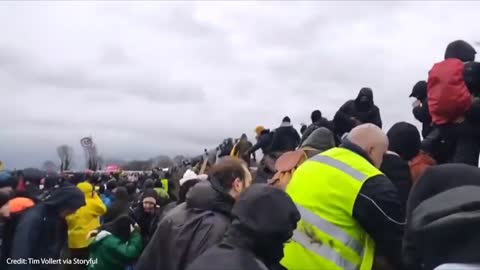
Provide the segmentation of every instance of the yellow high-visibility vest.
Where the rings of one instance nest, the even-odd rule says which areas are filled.
[[[282,263],[288,270],[317,270],[321,269],[336,270],[370,270],[373,264],[375,249],[374,241],[364,230],[353,217],[353,210],[356,199],[364,183],[369,179],[382,173],[367,160],[361,156],[345,148],[334,148],[313,157],[305,162],[297,169],[286,190],[296,204],[301,216],[300,220],[290,242],[286,244]]]
[[[169,184],[168,179],[162,179],[161,182],[163,186],[163,188],[167,193],[169,189]]]

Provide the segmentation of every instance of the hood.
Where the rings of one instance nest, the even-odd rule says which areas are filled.
[[[71,185],[65,185],[55,190],[51,193],[45,198],[44,203],[49,209],[52,209],[58,213],[64,210],[76,210],[85,205],[85,197],[83,193],[80,189],[75,186]]]
[[[466,185],[444,191],[435,195],[419,204],[413,211],[410,220],[408,228],[412,234],[413,238],[418,242],[419,252],[429,266],[434,267],[444,263],[454,262],[463,263],[478,263],[480,260],[480,254],[476,253],[480,247],[480,237],[477,232],[477,229],[480,225],[480,186],[472,186]]]
[[[264,184],[254,184],[242,194],[232,210],[232,214],[234,218],[232,225],[227,232],[224,241],[234,245],[243,247],[249,249],[267,265],[272,265],[278,263],[283,256],[283,246],[292,236],[297,224],[300,219],[300,214],[291,198],[283,190]]]
[[[142,189],[145,190],[150,188],[154,188],[155,186],[155,182],[154,180],[149,178],[148,180],[147,178],[143,184]]]
[[[192,187],[190,191],[186,194],[186,202],[187,208],[194,208],[204,210],[209,210],[219,212],[229,216],[234,203],[234,199],[229,195],[213,188],[211,183],[208,181],[206,182],[201,182]]]
[[[355,101],[358,104],[362,102],[360,101],[364,98],[368,99],[368,103],[370,106],[374,104],[373,96],[373,92],[371,88],[370,88],[365,87],[360,90],[358,95]]]
[[[463,186],[480,186],[480,170],[479,168],[463,164],[445,164],[432,167],[426,170],[424,174],[419,179],[415,186],[415,188],[411,191],[408,203],[407,212],[409,216],[415,208],[421,203],[436,195],[448,190]]]
[[[80,190],[84,194],[88,197],[90,197],[93,192],[93,186],[88,182],[81,182],[83,183],[79,183],[77,186]]]
[[[389,146],[388,150],[394,152],[406,161],[413,159],[418,153],[420,149],[421,141],[420,133],[417,128],[413,125],[409,123],[405,122],[399,122],[394,124],[387,133],[387,136],[389,140]]]
[[[333,133],[328,129],[324,127],[320,127],[313,131],[302,144],[301,147],[310,147],[316,149],[316,150],[325,151],[334,147],[335,147],[335,142]]]
[[[115,201],[128,201],[129,199],[129,195],[127,189],[128,188],[122,187],[118,187],[115,191],[114,195]]]
[[[476,51],[473,47],[473,46],[466,42],[462,40],[458,40],[450,43],[447,47],[445,53],[445,59],[453,58],[461,60],[463,62],[467,62],[474,61],[475,59]]]
[[[426,98],[427,96],[427,82],[423,80],[424,81],[420,81],[415,84],[409,97],[414,97],[420,100],[422,100]]]

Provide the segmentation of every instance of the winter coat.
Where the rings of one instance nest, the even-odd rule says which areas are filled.
[[[389,152],[384,155],[383,161],[380,169],[392,182],[395,186],[398,192],[400,201],[403,209],[406,209],[406,205],[410,191],[412,187],[412,182],[410,172],[410,168],[407,162],[405,161],[399,156],[395,153]]]
[[[70,249],[84,248],[88,247],[89,241],[87,237],[88,233],[100,227],[100,217],[104,215],[108,210],[98,195],[94,192],[93,187],[89,182],[83,182],[76,185],[83,193],[85,197],[86,205],[77,210],[75,213],[66,217],[68,229],[68,245]]]
[[[412,190],[408,203],[407,212],[407,226],[404,241],[404,254],[405,264],[408,269],[433,269],[440,265],[448,263],[480,263],[480,256],[477,251],[480,247],[480,236],[477,232],[480,221],[480,168],[461,164],[447,164],[434,167],[427,170]]]
[[[303,133],[301,139],[301,144],[310,136],[313,131],[319,128],[325,128],[331,131],[332,132],[334,132],[333,123],[322,117],[321,120],[314,122],[306,128],[306,129]]]
[[[422,135],[424,139],[429,134],[433,130],[432,123],[432,119],[429,110],[428,106],[427,91],[427,81],[420,81],[415,84],[409,97],[414,97],[420,101],[420,106],[417,106],[412,109],[412,113],[417,120],[422,123]]]
[[[299,146],[300,142],[300,136],[296,130],[292,126],[288,124],[289,125],[281,124],[283,125],[276,129],[273,135],[272,143],[270,147],[270,152],[282,152],[293,151]]]
[[[290,197],[282,191],[276,188],[262,184],[252,186],[243,193],[233,209],[234,220],[221,242],[208,250],[197,258],[192,264],[187,267],[188,270],[257,270],[280,269],[280,261],[283,257],[283,246],[292,236],[300,217],[299,213]]]
[[[59,216],[62,211],[69,210],[75,210],[85,205],[85,198],[82,192],[75,186],[69,185],[60,188],[51,193],[44,201],[39,203],[32,208],[27,210],[20,218],[16,227],[12,243],[10,258],[14,259],[31,258],[38,259],[59,258],[61,249],[65,243],[67,235],[66,225],[64,219]],[[56,266],[50,265],[45,264],[39,265],[19,265],[11,264],[5,269],[10,270],[36,270],[51,269]]]
[[[374,103],[373,98],[373,91],[369,88],[362,88],[359,93],[356,99],[347,101],[337,112],[333,120],[335,128],[335,133],[340,137],[345,133],[347,133],[356,126],[356,123],[349,118],[353,117],[360,121],[362,124],[367,123],[371,123],[376,125],[381,128],[382,126],[382,122],[379,109]],[[367,97],[369,103],[364,105],[359,101],[363,97]]]
[[[209,182],[201,182],[194,186],[187,195],[186,202],[179,205],[173,209],[162,218],[152,238],[137,263],[136,270],[184,270],[187,266],[190,263],[207,249],[220,241],[231,221],[230,214],[234,201],[225,191],[221,191]]]
[[[114,235],[107,231],[104,230],[99,232],[91,246],[90,259],[94,259],[96,263],[89,266],[88,270],[123,270],[137,258],[140,256],[143,246],[142,239],[140,232],[136,231],[130,234],[130,238],[126,243]]]

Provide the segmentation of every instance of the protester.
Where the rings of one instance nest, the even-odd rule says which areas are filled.
[[[199,176],[192,171],[191,170],[187,170],[179,181],[180,188],[179,193],[179,200],[177,201],[177,205],[181,204],[181,203],[185,202],[187,193],[189,192],[191,188],[201,181],[199,178]]]
[[[477,230],[480,219],[479,211],[480,201],[480,169],[462,164],[448,164],[429,168],[418,182],[412,192],[408,202],[406,231],[404,242],[404,252],[405,266],[412,270],[421,269],[429,270],[434,269],[479,269],[480,257],[478,253],[480,239]],[[466,265],[445,265],[439,268],[435,267],[450,263],[461,264],[477,264],[476,268]]]
[[[328,150],[306,161],[297,169],[286,190],[295,203],[302,217],[293,235],[292,241],[285,246],[285,256],[281,263],[288,269],[371,269],[375,257],[384,258],[397,269],[401,269],[401,248],[404,220],[404,213],[395,186],[379,171],[384,155],[388,148],[388,138],[379,127],[372,124],[365,124],[354,128],[347,136],[340,147]]]
[[[94,190],[94,187],[88,182],[83,182],[76,185],[84,194],[86,205],[77,210],[75,213],[66,217],[68,229],[68,237],[69,257],[73,260],[74,258],[84,260],[89,258],[89,252],[88,245],[89,247],[88,233],[100,227],[100,217],[106,214],[107,208]],[[84,264],[71,265],[71,269],[86,269],[86,265]]]
[[[253,144],[249,141],[248,142],[248,138],[246,134],[242,134],[242,135],[238,143],[236,143],[232,150],[231,155],[232,156],[234,157],[243,159],[247,164],[249,166],[251,162],[251,157],[252,155],[248,153],[248,150],[252,148]]]
[[[99,231],[92,234],[94,238],[91,248],[90,259],[95,262],[89,265],[88,270],[123,270],[132,263],[140,256],[143,246],[141,234],[140,234],[138,225],[134,225],[133,220],[126,215],[121,215],[114,220],[103,225]]]
[[[382,122],[379,109],[374,103],[373,96],[373,91],[369,88],[364,87],[360,91],[356,99],[347,101],[336,113],[333,121],[335,128],[335,132],[338,137],[342,137],[346,133],[350,132],[351,129],[361,124],[370,123],[382,128]]]
[[[259,149],[261,149],[263,154],[265,155],[269,153],[270,151],[270,147],[272,143],[273,138],[273,134],[269,129],[265,129],[263,126],[259,126],[255,128],[257,143],[249,149],[247,153],[249,155],[253,155],[255,158],[255,152]]]
[[[158,204],[158,196],[156,192],[152,189],[148,189],[143,192],[141,199],[141,204],[133,210],[132,217],[139,226],[143,241],[145,246],[150,240],[157,227],[162,210]]]
[[[252,179],[247,167],[238,159],[226,157],[213,166],[209,174],[209,180],[195,185],[187,195],[186,203],[181,204],[172,210],[162,219],[149,244],[145,249],[136,266],[136,270],[184,270],[196,258],[207,249],[220,241],[231,221],[231,210],[235,201],[250,184]]]
[[[127,214],[129,213],[129,209],[130,205],[129,196],[127,189],[121,186],[117,188],[116,189],[114,193],[115,198],[113,203],[110,208],[108,208],[107,212],[103,218],[103,222],[106,223],[113,221],[113,220],[122,215]]]
[[[232,210],[233,221],[220,243],[211,248],[197,258],[187,269],[192,270],[202,270],[206,269],[217,270],[241,270],[245,269],[252,270],[277,269],[280,261],[283,257],[283,244],[291,238],[300,218],[300,214],[289,196],[281,190],[260,184],[251,187],[242,194]]]
[[[456,163],[463,163],[475,166],[478,166],[478,162],[480,146],[475,135],[472,130],[472,124],[465,119],[473,103],[473,98],[466,84],[464,77],[465,66],[464,62],[474,61],[476,52],[474,48],[466,42],[461,40],[457,40],[449,44],[446,49],[444,61],[435,64],[429,72],[427,96],[428,96],[428,105],[433,124],[439,129],[442,136],[447,140],[454,142],[454,151],[452,157],[452,161]]]
[[[328,129],[333,132],[334,131],[333,126],[333,124],[325,118],[323,117],[321,111],[317,110],[316,110],[312,112],[311,117],[312,124],[308,126],[304,132],[302,134],[301,143],[303,143],[310,135],[313,131],[319,128],[323,127]]]
[[[272,142],[270,146],[270,152],[278,152],[282,153],[295,150],[300,144],[300,137],[298,133],[291,124],[291,119],[287,116],[284,117],[280,126],[275,131],[273,135]]]
[[[77,187],[70,185],[66,185],[57,189],[48,196],[44,201],[39,203],[24,213],[19,219],[13,235],[12,245],[10,253],[10,258],[14,260],[31,258],[40,259],[58,259],[60,255],[60,251],[66,241],[67,233],[65,222],[65,217],[75,212],[76,210],[85,205],[85,198],[83,194]],[[49,264],[37,265],[31,265],[11,264],[6,267],[9,270],[49,269]]]
[[[101,198],[107,208],[108,208],[113,204],[114,198],[114,192],[117,187],[117,183],[116,180],[111,179],[107,181],[105,191],[101,194]]]
[[[413,97],[417,99],[413,104],[412,112],[414,116],[418,121],[422,123],[422,135],[425,139],[432,130],[433,130],[432,121],[428,106],[427,91],[427,81],[420,81],[415,84],[409,97]]]
[[[400,200],[404,209],[406,209],[406,204],[412,185],[412,179],[408,162],[418,155],[420,148],[421,141],[420,140],[420,134],[417,128],[412,124],[405,122],[398,122],[391,127],[387,134],[389,141],[389,147],[387,153],[384,155],[382,165],[380,169],[392,182],[398,190]]]

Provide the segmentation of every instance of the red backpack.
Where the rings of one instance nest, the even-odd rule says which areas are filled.
[[[439,125],[456,122],[464,116],[465,112],[469,110],[472,104],[472,97],[464,80],[464,64],[461,60],[455,59],[448,59],[436,64],[435,64],[429,73],[427,93],[429,110],[432,117],[432,123]]]

